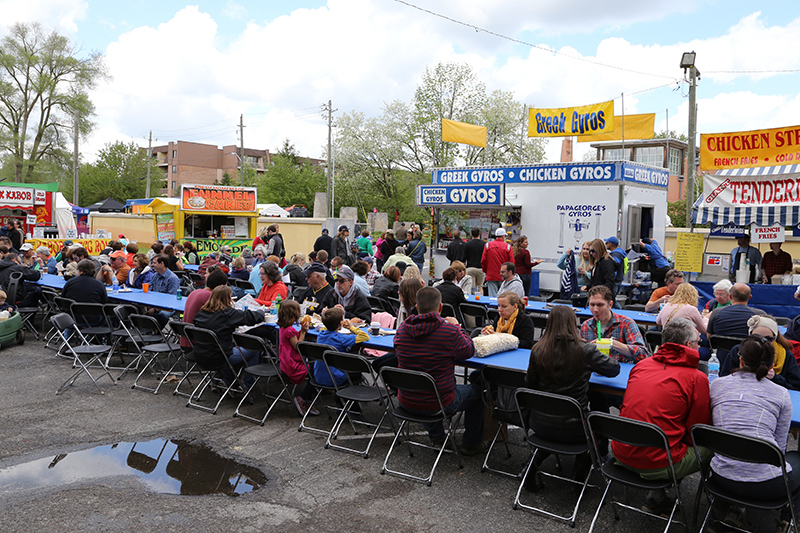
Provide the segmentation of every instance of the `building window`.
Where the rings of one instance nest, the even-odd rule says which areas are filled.
[[[172,167],[172,173],[175,174],[177,173],[177,167],[178,166],[174,165]]]
[[[251,164],[252,165],[258,165],[258,157],[250,156],[246,156],[245,158],[246,162]]]
[[[634,161],[640,163],[663,168],[664,162],[663,153],[663,147],[643,147],[634,149]]]
[[[172,188],[173,190],[177,189],[177,183],[176,181],[172,181]]]
[[[628,160],[629,149],[624,149],[621,148],[617,149],[604,149],[604,160]]]
[[[172,154],[172,158],[174,159],[177,158],[177,150],[173,150]]]
[[[671,175],[675,175],[679,176],[683,175],[682,169],[683,159],[684,159],[682,150],[678,148],[674,148],[670,147],[669,164],[669,172]]]

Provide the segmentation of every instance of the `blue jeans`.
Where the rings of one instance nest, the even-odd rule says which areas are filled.
[[[229,358],[230,363],[234,368],[238,368],[242,366],[251,366],[259,364],[259,352],[242,349],[238,347],[234,347],[233,353]],[[227,365],[221,369],[225,381],[229,383],[233,381],[234,375]],[[248,388],[253,385],[255,378],[249,373],[243,372],[243,383]]]
[[[454,399],[452,403],[445,407],[445,414],[452,416],[459,412],[464,412],[464,421],[465,431],[462,441],[463,446],[473,447],[481,443],[483,436],[483,402],[481,398],[479,386],[467,385],[456,385],[454,393]],[[435,441],[444,438],[444,425],[440,422],[433,424],[424,424],[425,429],[429,432],[430,438]]]
[[[502,281],[485,281],[488,289],[488,297],[496,297],[500,287],[502,285]]]

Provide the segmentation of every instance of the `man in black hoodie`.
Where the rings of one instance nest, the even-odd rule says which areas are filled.
[[[0,287],[7,292],[11,278],[13,272],[22,272],[22,281],[38,281],[41,276],[40,272],[27,267],[21,264],[18,254],[13,253],[9,253],[0,262]],[[35,285],[21,283],[17,298],[18,302],[9,303],[12,305],[16,304],[20,307],[32,307],[38,305],[41,292],[41,288]]]

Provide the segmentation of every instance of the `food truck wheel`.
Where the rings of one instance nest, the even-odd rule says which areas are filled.
[[[25,341],[26,337],[25,332],[22,328],[16,334],[16,341],[18,345],[23,345]]]

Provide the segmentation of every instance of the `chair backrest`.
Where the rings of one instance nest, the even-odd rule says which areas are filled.
[[[297,343],[297,350],[304,359],[310,362],[319,361],[324,361],[323,357],[325,352],[329,350],[336,351],[334,347],[329,345],[307,341],[302,341]]]
[[[662,331],[652,330],[646,331],[644,336],[645,340],[650,348],[651,352],[655,352],[657,347],[662,344]]]
[[[765,440],[739,434],[719,428],[703,424],[696,424],[691,429],[692,439],[696,446],[706,447],[715,453],[734,460],[750,463],[766,464],[780,468],[785,468],[784,456],[780,449],[772,443]]]
[[[237,279],[235,283],[237,287],[243,290],[255,290],[253,285],[250,281],[246,280]]]
[[[447,303],[442,303],[442,307],[441,316],[444,317],[448,317],[459,318],[454,308],[451,304]]]
[[[485,386],[484,404],[494,410],[509,413],[517,411],[514,395],[517,389],[524,388],[526,372],[521,370],[513,369],[491,365],[486,365],[481,369],[481,373]]]
[[[793,320],[787,317],[774,317],[775,320],[778,325],[786,327],[790,325],[792,321]]]
[[[528,297],[528,301],[543,302],[543,303],[547,302],[547,298],[543,296],[539,296],[529,295]]]
[[[669,446],[667,438],[662,429],[654,424],[599,412],[591,412],[588,417],[589,427],[593,433],[605,436],[611,440],[637,447],[653,447],[665,450],[669,455]]]
[[[515,393],[516,402],[520,418],[525,422],[527,418],[523,416],[523,412],[537,412],[552,416],[579,419],[585,421],[585,415],[581,406],[575,399],[570,397],[541,391],[524,388],[518,388]]]
[[[185,333],[185,329],[189,324],[182,321],[176,320],[170,320],[168,323],[171,329],[174,333],[180,337],[188,338]]]
[[[735,346],[741,343],[744,339],[743,337],[739,337],[719,335],[715,335],[711,334],[708,338],[711,349],[715,351],[718,350],[722,350],[728,352]]]
[[[65,313],[58,313],[50,318],[51,323],[55,328],[61,332],[68,328],[75,328],[75,323],[73,319],[69,314]]]
[[[372,313],[376,313],[385,311],[384,305],[381,299],[375,296],[367,295],[367,299],[370,305]]]
[[[6,288],[7,297],[7,301],[12,305],[16,304],[19,300],[18,294],[21,280],[22,276],[22,272],[11,272],[10,279]]]
[[[341,387],[339,386],[331,370],[332,367],[346,374],[347,378],[347,384],[353,386],[351,374],[365,374],[369,375],[373,383],[375,382],[375,374],[371,364],[365,357],[357,354],[334,351],[335,350],[329,350],[323,353],[324,362],[327,366],[332,381],[337,388]]]
[[[60,311],[72,315],[71,306],[76,302],[71,299],[58,296],[54,298],[54,301]]]
[[[59,309],[55,301],[58,296],[58,293],[51,289],[47,288],[43,288],[42,293],[42,297],[47,303],[49,307],[52,311],[56,311]]]
[[[148,315],[132,314],[129,317],[130,321],[141,337],[148,334],[157,334],[161,335],[163,341],[166,342],[166,338],[165,338],[157,320],[153,317]]]
[[[555,299],[550,302],[550,303],[555,304],[562,304],[572,306],[572,300],[562,299]]]
[[[134,305],[121,304],[115,306],[113,311],[118,320],[122,323],[127,325],[131,325],[130,316],[138,313],[138,310]]]
[[[228,365],[230,366],[227,355],[221,346],[215,332],[211,330],[200,328],[190,324],[187,324],[184,329],[185,334],[193,346],[201,345],[210,346],[214,349],[218,350],[224,357]]]
[[[398,298],[388,297],[386,299],[389,303],[392,309],[388,311],[396,317],[398,314],[402,304]]]
[[[244,333],[234,332],[233,337],[234,343],[241,348],[252,351],[262,353],[271,359],[274,359],[273,349],[268,345],[268,341],[260,337]]]
[[[459,307],[463,315],[474,316],[472,317],[481,318],[487,321],[488,317],[487,310],[485,306],[479,304],[465,303],[460,303]]]
[[[623,309],[625,310],[638,311],[645,312],[645,305],[643,304],[627,304],[629,305],[625,305]]]
[[[424,372],[391,367],[382,367],[380,371],[381,378],[387,387],[410,392],[435,394],[438,399],[439,396],[435,381],[432,376]]]
[[[542,313],[529,313],[528,315],[531,319],[535,328],[543,330],[546,328],[549,315]]]
[[[104,323],[106,320],[106,316],[104,310],[104,304],[94,303],[74,302],[71,307],[72,314],[76,321],[79,321],[82,317],[85,323],[86,319],[94,321],[99,318],[102,317]],[[107,324],[98,324],[102,326]]]

